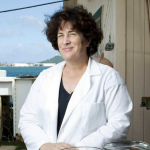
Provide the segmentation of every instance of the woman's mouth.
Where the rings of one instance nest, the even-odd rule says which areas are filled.
[[[66,47],[61,50],[67,51],[72,50],[73,47]]]

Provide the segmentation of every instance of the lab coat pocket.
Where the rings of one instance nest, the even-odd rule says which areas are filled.
[[[104,108],[104,104],[102,101],[101,103],[85,104],[83,107],[83,127],[85,131],[89,131],[93,130],[93,131],[97,129],[104,124],[105,124],[105,117]]]

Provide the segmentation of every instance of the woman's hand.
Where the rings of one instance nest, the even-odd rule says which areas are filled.
[[[65,148],[74,147],[70,145],[65,143],[47,143],[43,145],[40,147],[40,150],[60,150]]]

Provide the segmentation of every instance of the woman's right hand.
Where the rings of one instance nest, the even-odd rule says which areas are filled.
[[[40,150],[60,150],[65,148],[74,147],[70,145],[65,143],[45,143],[47,144],[43,144],[40,148]]]

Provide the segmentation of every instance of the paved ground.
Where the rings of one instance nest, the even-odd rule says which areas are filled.
[[[15,150],[16,148],[16,146],[2,146],[1,145],[0,150]],[[22,148],[22,150],[23,150],[23,149]],[[24,150],[25,150],[25,149],[24,148]]]
[[[16,148],[16,146],[2,146],[1,145],[0,150],[15,150]]]

